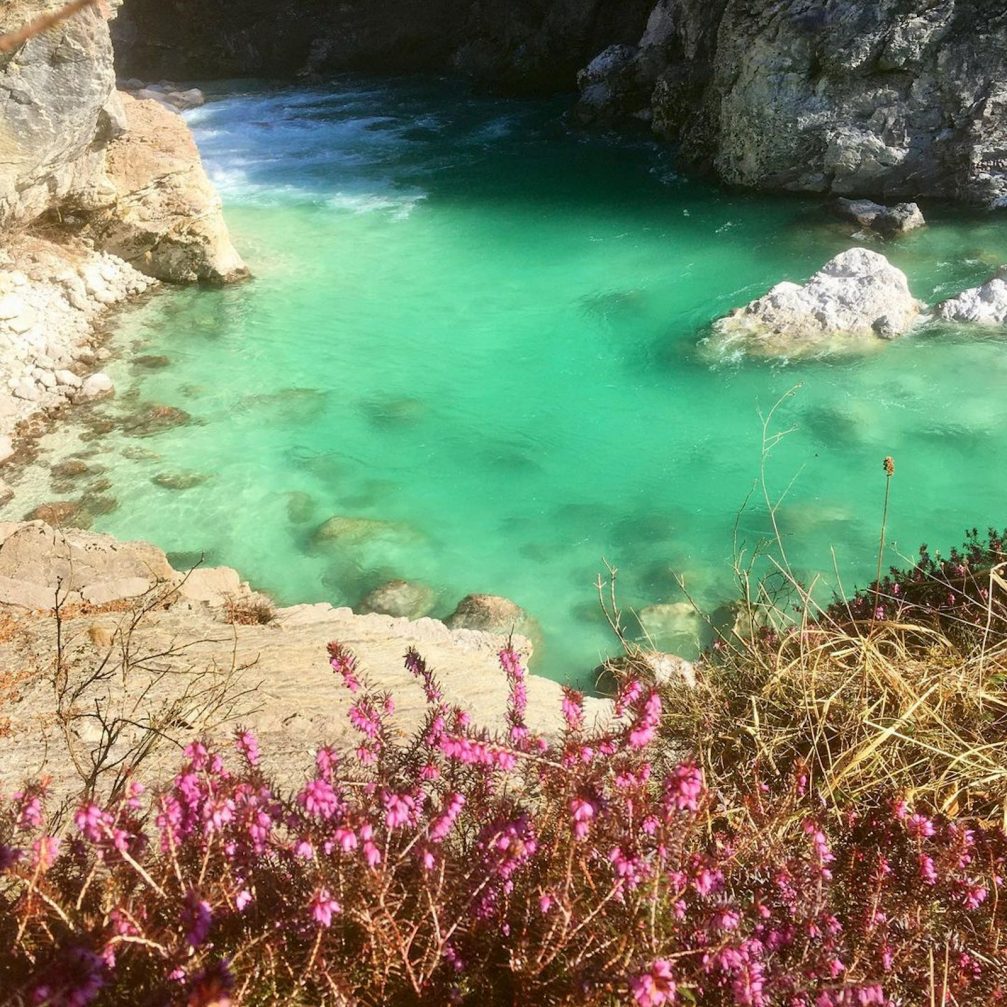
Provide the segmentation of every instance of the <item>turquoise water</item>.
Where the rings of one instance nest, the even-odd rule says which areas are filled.
[[[870,579],[876,558],[885,455],[895,455],[890,554],[957,542],[965,525],[1004,521],[1007,349],[1001,336],[927,330],[864,358],[784,365],[708,359],[699,344],[708,322],[784,278],[803,279],[852,241],[850,227],[831,221],[818,200],[731,193],[679,176],[672,152],[641,138],[581,134],[565,127],[564,104],[491,100],[442,81],[346,81],[326,90],[232,92],[193,114],[190,121],[255,281],[233,289],[163,294],[123,317],[112,373],[120,395],[96,415],[118,419],[154,402],[185,409],[193,422],[144,437],[117,428],[80,443],[66,427],[46,441],[45,463],[81,450],[107,469],[98,529],[154,541],[182,561],[205,550],[209,562],[231,564],[283,602],[326,600],[349,605],[390,576],[421,580],[437,589],[440,616],[473,590],[505,595],[522,604],[543,627],[535,667],[557,678],[584,683],[600,657],[617,649],[598,608],[594,583],[605,559],[617,567],[624,608],[682,599],[677,578],[711,611],[736,595],[730,567],[736,540],[751,549],[768,530],[765,508],[756,501],[737,519],[760,468],[762,413],[798,384],[777,415],[776,430],[793,429],[771,455],[767,473],[774,494],[790,488],[779,513],[790,560],[801,574],[833,584],[835,563],[848,587]],[[936,208],[929,228],[881,250],[908,273],[916,295],[930,302],[984,279],[1007,257],[1007,235],[998,216],[963,218]],[[395,526],[343,546],[317,543],[313,531],[332,514],[377,519]],[[41,465],[25,476],[10,512],[56,496]],[[180,491],[155,485],[152,476],[202,472],[205,482]],[[137,356],[166,356],[167,367],[139,366]]]

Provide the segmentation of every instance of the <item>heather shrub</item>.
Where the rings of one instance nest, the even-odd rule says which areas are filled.
[[[397,737],[388,721],[395,699],[369,687],[351,652],[333,643],[330,664],[354,696],[349,715],[360,741],[354,753],[319,749],[311,776],[292,794],[270,782],[253,735],[240,731],[230,758],[193,743],[170,787],[148,795],[136,780],[110,805],[83,804],[65,835],[53,836],[45,818],[43,786],[26,788],[5,800],[0,827],[0,985],[12,1003],[65,1005],[108,1004],[598,1005],[741,1004],[801,1007],[860,1004],[1003,1002],[1002,881],[1007,843],[998,827],[913,810],[897,795],[837,812],[821,802],[805,770],[775,767],[772,787],[751,761],[740,767],[744,782],[724,792],[695,760],[664,740],[669,713],[659,691],[636,680],[623,683],[610,724],[586,724],[581,696],[565,692],[562,731],[550,738],[526,728],[525,670],[509,648],[499,655],[511,687],[507,733],[492,737],[447,703],[420,655],[410,651],[405,664],[423,683],[427,699],[426,721],[414,737]]]

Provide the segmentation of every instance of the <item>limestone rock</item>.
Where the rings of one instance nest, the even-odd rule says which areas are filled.
[[[719,351],[740,349],[751,355],[792,357],[864,350],[880,345],[879,339],[904,335],[918,321],[922,305],[911,295],[905,274],[889,263],[883,255],[856,247],[833,258],[803,285],[785,281],[776,285],[768,293],[714,323],[713,343]]]
[[[429,615],[436,603],[436,593],[429,585],[403,580],[393,580],[370,591],[361,601],[357,609],[361,614],[376,613],[401,618],[416,619]]]
[[[661,653],[679,651],[694,652],[700,649],[704,640],[704,624],[695,607],[689,602],[657,603],[643,608],[636,614],[649,648]]]
[[[105,372],[97,372],[84,379],[76,396],[80,401],[92,401],[110,396],[114,393],[114,384]]]
[[[838,214],[882,235],[890,238],[926,226],[925,218],[916,203],[900,203],[893,207],[888,207],[865,199],[853,200],[841,197],[836,202],[835,207]]]
[[[469,629],[489,632],[505,636],[514,633],[526,633],[529,625],[529,615],[516,603],[504,597],[482,594],[473,594],[467,596],[460,601],[452,614],[444,621],[451,629]]]
[[[696,682],[695,665],[691,662],[674,654],[643,650],[637,653],[608,659],[596,669],[596,681],[603,694],[614,693],[620,683],[628,677],[638,677],[647,682],[659,685],[668,685],[679,683],[694,689]]]
[[[4,123],[0,145],[0,227],[33,220],[53,207],[67,201],[89,206],[103,186],[103,154],[105,143],[121,129],[121,111],[114,90],[113,53],[106,19],[97,6],[89,6],[51,31],[43,32],[8,54],[0,61],[0,122]],[[0,34],[20,27],[40,13],[60,8],[62,0],[14,0],[0,5]]]
[[[1007,324],[1007,267],[1002,267],[993,277],[979,287],[968,289],[957,296],[941,303],[937,308],[937,315],[947,321],[988,326],[1001,326]]]
[[[91,216],[86,232],[103,248],[123,258],[144,273],[171,282],[227,283],[247,277],[247,269],[229,239],[219,199],[206,177],[194,142],[184,122],[157,102],[121,95],[128,130],[109,144],[106,161],[107,174],[114,191],[109,202]]]

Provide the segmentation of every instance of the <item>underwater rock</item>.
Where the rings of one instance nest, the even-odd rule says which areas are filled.
[[[164,368],[170,366],[170,358],[163,355],[152,355],[148,354],[135,357],[132,362],[134,366],[145,369],[151,370]]]
[[[461,600],[452,614],[443,621],[452,629],[467,629],[484,631],[502,635],[517,633],[527,635],[531,620],[527,613],[516,603],[504,597],[484,594],[471,594]]]
[[[155,404],[146,407],[138,412],[127,417],[122,424],[123,430],[132,436],[143,437],[154,435],[165,430],[187,425],[192,422],[192,417],[186,411],[174,406]]]
[[[415,620],[431,614],[436,602],[436,592],[429,585],[399,579],[390,581],[369,592],[355,609],[362,614],[376,613]]]
[[[880,345],[879,340],[905,334],[919,318],[922,304],[911,295],[905,274],[878,253],[855,247],[834,257],[803,285],[785,281],[776,285],[766,294],[714,323],[713,343],[721,350],[739,349],[751,355],[793,357],[834,352],[865,350]]]
[[[275,392],[261,393],[244,396],[240,401],[239,408],[258,414],[267,412],[276,422],[293,425],[305,425],[314,422],[326,408],[330,395],[328,391],[314,388],[293,387],[281,389]]]
[[[381,428],[393,428],[413,425],[423,420],[427,413],[427,405],[423,400],[410,397],[393,397],[370,400],[361,405],[361,410],[372,425]]]
[[[80,501],[69,501],[63,500],[44,503],[37,506],[25,515],[25,521],[42,521],[53,527],[69,526],[81,528],[87,528],[91,522],[91,515],[84,510]]]
[[[978,287],[965,290],[960,294],[939,304],[936,310],[939,317],[944,320],[953,322],[991,326],[1001,326],[1007,323],[1007,266],[1002,266],[993,277]]]
[[[163,488],[174,491],[184,491],[202,484],[210,478],[209,474],[198,472],[166,472],[157,474],[150,479],[154,484]]]
[[[330,543],[341,546],[358,546],[381,539],[407,539],[415,537],[411,530],[402,525],[377,519],[338,515],[334,515],[317,528],[312,538],[315,542],[321,544]]]
[[[597,687],[602,694],[615,694],[620,683],[630,677],[637,677],[646,682],[658,685],[667,685],[678,682],[694,689],[696,682],[695,665],[691,662],[674,654],[655,651],[641,651],[637,653],[607,659],[595,669],[595,679]]]
[[[672,652],[682,650],[697,652],[701,649],[706,636],[704,623],[693,604],[684,602],[652,604],[643,608],[636,615],[644,636],[658,652]]]
[[[305,524],[312,520],[317,509],[317,502],[311,494],[303,491],[292,491],[287,494],[287,512],[288,520],[293,524]]]
[[[926,226],[926,221],[917,203],[900,203],[891,208],[866,199],[854,200],[840,197],[834,205],[835,212],[841,216],[889,238]]]
[[[54,479],[62,482],[75,480],[91,472],[91,468],[87,463],[80,459],[74,458],[69,458],[51,467],[51,474]]]

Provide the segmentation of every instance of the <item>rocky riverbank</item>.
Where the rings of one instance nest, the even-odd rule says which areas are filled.
[[[417,727],[426,710],[421,687],[402,663],[408,649],[415,647],[437,673],[449,702],[470,711],[476,722],[490,729],[503,728],[509,684],[496,659],[507,638],[466,628],[451,629],[434,619],[409,620],[380,615],[355,615],[348,609],[319,604],[276,609],[228,567],[177,572],[158,548],[76,530],[57,530],[39,521],[0,525],[0,694],[4,698],[0,730],[0,779],[11,782],[49,772],[59,792],[69,793],[75,785],[74,763],[88,765],[110,724],[119,722],[120,732],[111,745],[110,762],[129,755],[155,732],[159,732],[158,755],[169,767],[177,757],[177,747],[200,735],[222,736],[239,723],[254,729],[273,766],[300,773],[320,743],[351,744],[346,693],[327,664],[326,645],[335,640],[354,650],[364,676],[396,697],[395,723],[403,732]],[[561,728],[561,686],[532,674],[528,682],[530,727],[548,732]],[[588,719],[611,716],[609,700],[587,699]],[[517,650],[529,653],[529,641],[515,636]]]

